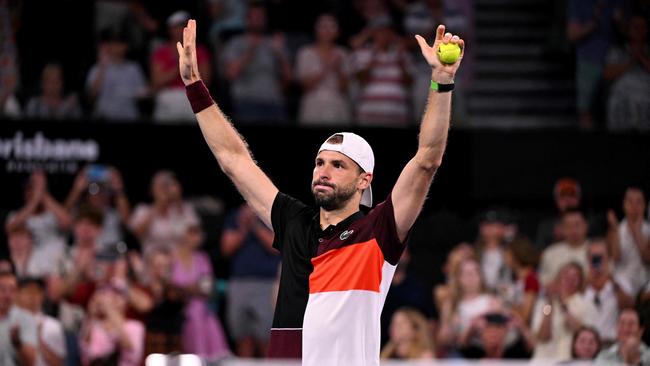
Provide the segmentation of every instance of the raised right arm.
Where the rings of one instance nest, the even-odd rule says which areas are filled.
[[[244,140],[235,129],[216,104],[215,102],[201,110],[197,110],[195,98],[203,99],[209,95],[200,78],[196,56],[195,40],[196,36],[196,21],[190,19],[187,26],[184,30],[182,45],[179,41],[177,47],[179,54],[179,69],[183,80],[188,89],[188,94],[204,137],[224,173],[230,178],[253,210],[267,225],[271,225],[271,208],[278,190],[271,181],[256,164]]]

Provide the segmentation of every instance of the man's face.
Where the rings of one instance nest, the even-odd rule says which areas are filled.
[[[565,193],[557,194],[555,198],[557,208],[559,212],[564,212],[570,209],[578,207],[580,204],[580,199],[577,195],[573,194]]]
[[[507,327],[505,325],[497,324],[487,323],[485,327],[481,333],[481,338],[484,348],[488,349],[500,347],[504,341],[505,338],[508,331]]]
[[[634,311],[629,309],[622,312],[619,317],[617,328],[617,338],[619,342],[623,342],[625,340],[632,337],[636,337],[640,338],[641,333],[641,329],[638,314]]]
[[[645,204],[645,197],[642,191],[638,189],[628,189],[625,195],[623,205],[624,212],[628,220],[633,220],[635,221],[640,219],[643,217],[646,205]]]
[[[75,238],[78,243],[83,243],[87,244],[95,242],[99,236],[101,232],[101,227],[97,225],[88,219],[82,218],[75,223],[74,230]]]
[[[0,312],[6,313],[11,307],[14,301],[15,296],[17,287],[17,282],[15,276],[9,275],[2,275],[0,278]]]
[[[30,284],[23,287],[18,291],[17,302],[19,306],[33,313],[40,312],[44,299],[44,292],[42,288],[36,284]]]
[[[581,213],[577,212],[573,212],[564,215],[562,222],[562,226],[565,238],[568,242],[573,243],[581,244],[586,240],[587,230],[587,225],[585,220]]]
[[[321,151],[317,156],[313,173],[312,182],[312,192],[317,206],[329,211],[342,208],[350,199],[352,199],[359,189],[365,189],[370,183],[370,179],[371,175],[367,173],[361,173],[358,165],[352,160],[343,154],[332,151]]]

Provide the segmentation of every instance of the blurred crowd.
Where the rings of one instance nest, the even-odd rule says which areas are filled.
[[[0,261],[0,340],[2,365],[140,365],[147,354],[180,352],[196,354],[209,361],[231,357],[264,357],[273,315],[279,268],[279,254],[272,248],[273,234],[244,203],[226,213],[221,226],[207,225],[196,206],[184,197],[181,183],[172,171],[156,171],[150,182],[151,201],[131,205],[118,168],[91,164],[79,171],[65,200],[60,201],[50,193],[46,174],[36,171],[24,181],[23,205],[8,213],[4,226],[8,244],[8,256]],[[621,209],[613,207],[607,212],[582,211],[582,188],[577,180],[561,177],[553,188],[556,213],[537,222],[534,241],[518,229],[528,218],[517,218],[501,207],[480,212],[475,239],[446,250],[437,247],[437,256],[448,255],[442,270],[445,279],[431,286],[409,266],[413,259],[407,250],[400,260],[382,314],[382,359],[528,359],[548,361],[597,360],[635,364],[650,362],[650,334],[645,327],[650,311],[650,223],[647,219],[648,198],[640,188],[632,187],[621,193]],[[217,279],[208,247],[227,260],[228,277]],[[207,243],[205,237],[217,237],[218,245]],[[430,235],[426,245],[436,245],[437,239]],[[439,269],[428,267],[429,278]]]
[[[329,125],[400,126],[416,125],[423,112],[430,78],[430,70],[412,36],[419,33],[431,41],[436,24],[443,23],[474,47],[476,28],[474,2],[469,0],[363,0],[348,1],[318,0],[307,5],[297,1],[260,1],[204,0],[162,4],[144,0],[96,0],[93,5],[94,19],[86,28],[73,31],[91,33],[96,56],[85,58],[81,51],[74,64],[55,59],[29,60],[29,47],[17,45],[15,34],[34,32],[21,23],[22,0],[1,0],[0,8],[0,113],[13,118],[58,120],[91,119],[114,121],[153,121],[157,123],[180,123],[194,121],[177,68],[176,42],[182,40],[182,30],[190,16],[199,19],[197,56],[202,77],[223,109],[239,123],[289,123]],[[570,42],[575,55],[577,107],[580,126],[587,128],[602,120],[611,130],[648,129],[650,124],[650,55],[648,51],[648,0],[572,0],[558,2],[562,30],[554,33],[565,34],[551,49]],[[455,98],[465,99],[472,87],[476,51],[469,47],[458,76]],[[467,115],[466,104],[459,99],[454,111],[459,126]],[[27,61],[40,78],[21,72],[21,64]]]

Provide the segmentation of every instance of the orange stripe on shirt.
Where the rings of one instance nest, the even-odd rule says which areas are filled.
[[[373,239],[367,242],[349,245],[338,249],[331,250],[311,260],[314,268],[309,278],[309,290],[310,294],[335,291],[364,290],[379,292],[380,288],[384,258],[377,241]]]

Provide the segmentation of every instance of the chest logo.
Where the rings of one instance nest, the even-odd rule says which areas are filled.
[[[342,241],[347,239],[350,235],[354,233],[354,230],[347,230],[343,232],[342,232],[339,237]]]

